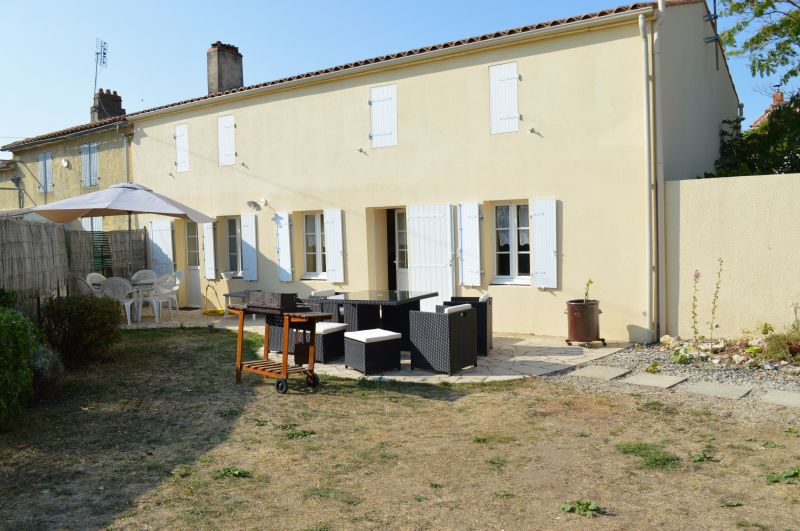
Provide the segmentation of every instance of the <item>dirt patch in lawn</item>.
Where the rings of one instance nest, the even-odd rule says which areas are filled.
[[[778,417],[755,426],[735,419],[628,396],[605,396],[539,380],[453,387],[327,379],[314,391],[295,378],[287,395],[277,395],[272,382],[246,373],[240,386],[235,384],[232,364],[234,337],[230,332],[196,329],[127,331],[109,362],[67,377],[53,402],[36,404],[24,422],[0,434],[0,527],[137,528],[430,529],[516,529],[583,528],[589,518],[560,510],[561,503],[591,499],[607,511],[590,522],[594,528],[657,527],[674,529],[754,526],[781,529],[800,526],[800,485],[782,482],[767,484],[767,475],[786,471],[800,463],[800,439]],[[257,336],[248,336],[251,357],[258,343]]]

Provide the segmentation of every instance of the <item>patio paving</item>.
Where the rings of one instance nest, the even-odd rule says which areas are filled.
[[[772,404],[796,408],[800,408],[800,392],[779,391],[775,390],[768,392],[760,398],[763,401]]]
[[[642,373],[637,373],[621,381],[624,383],[668,389],[688,379],[688,377],[673,376],[656,374]]]
[[[693,382],[685,385],[683,388],[686,392],[722,398],[735,399],[739,399],[747,395],[752,389],[752,387],[724,384],[709,382]]]
[[[632,370],[610,366],[594,365],[590,365],[576,370],[569,375],[573,376],[598,379],[608,381],[621,377],[631,372]]]
[[[626,345],[622,344],[590,349],[578,346],[567,346],[563,338],[555,337],[511,334],[498,334],[493,337],[493,348],[487,357],[479,356],[477,367],[467,369],[451,376],[418,369],[410,371],[410,352],[402,352],[402,370],[366,377],[370,379],[436,384],[445,383],[471,383],[492,382],[558,374],[609,355],[623,349]],[[165,318],[159,323],[155,323],[145,309],[143,322],[121,326],[125,329],[184,327],[205,327],[210,326],[233,330],[237,329],[237,320],[232,316],[204,316],[200,310],[183,310],[174,314],[173,319]],[[343,358],[330,364],[317,364],[316,373],[344,378],[361,378],[365,376],[354,370],[345,368]],[[263,333],[263,320],[245,319],[245,330]],[[269,357],[278,357],[273,352]]]

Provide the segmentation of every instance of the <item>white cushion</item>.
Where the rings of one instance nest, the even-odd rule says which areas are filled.
[[[373,329],[349,332],[345,332],[345,338],[352,339],[364,343],[371,343],[397,339],[401,339],[401,334],[394,332],[377,328],[379,329]]]
[[[486,302],[491,299],[491,297],[489,293],[485,293],[481,295],[478,300],[480,302]]]
[[[469,304],[462,304],[460,305],[445,307],[444,312],[445,313],[447,314],[460,312],[466,310],[470,309],[473,307]]]
[[[315,330],[317,335],[323,335],[341,331],[346,330],[347,325],[342,323],[326,322],[317,322]]]
[[[312,291],[310,295],[313,297],[327,297],[332,296],[336,294],[335,290],[331,289],[327,290],[324,290]]]

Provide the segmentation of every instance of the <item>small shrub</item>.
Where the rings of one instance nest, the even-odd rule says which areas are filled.
[[[797,484],[800,480],[800,466],[794,466],[786,471],[778,473],[770,473],[767,477],[767,484],[783,483],[786,484]]]
[[[692,361],[692,356],[687,348],[679,348],[674,350],[671,356],[671,362],[678,364],[688,364]]]
[[[43,344],[40,344],[35,347],[30,359],[29,364],[33,377],[33,384],[37,395],[47,394],[49,390],[58,380],[63,375],[64,367],[59,354],[54,350]]]
[[[301,439],[308,438],[314,435],[316,433],[312,430],[300,429],[289,430],[286,434],[287,438],[292,440],[297,439]]]
[[[568,513],[573,513],[588,517],[592,517],[606,513],[606,510],[598,505],[594,500],[590,500],[575,500],[571,502],[566,502],[561,505],[561,510]]]
[[[233,478],[248,478],[252,477],[252,473],[246,470],[237,467],[226,467],[215,471],[214,476],[215,479]]]
[[[701,451],[691,455],[690,458],[692,462],[699,463],[705,462],[716,461],[716,459],[710,451],[706,450],[701,450]]]
[[[642,459],[642,463],[645,468],[664,469],[672,469],[677,467],[681,461],[680,457],[664,450],[661,444],[637,442],[631,443],[620,443],[616,445],[617,450],[626,455],[634,455]]]
[[[16,309],[17,301],[17,297],[15,292],[7,291],[0,288],[0,308]]]
[[[660,362],[656,360],[651,363],[645,370],[647,372],[653,374],[660,372]]]
[[[39,333],[35,325],[21,313],[15,310],[7,308],[0,308],[0,422],[10,420],[22,412],[25,405],[33,393],[32,374],[28,364],[39,338]]]
[[[724,498],[720,498],[719,501],[719,506],[729,508],[738,507],[742,506],[742,503],[736,500],[728,500]]]
[[[797,429],[793,427],[789,427],[785,432],[787,435],[796,437],[800,437],[800,430]]]
[[[61,354],[63,363],[69,368],[79,366],[95,360],[106,352],[111,345],[119,339],[118,326],[121,308],[119,302],[113,299],[91,295],[78,295],[50,299],[41,308],[41,323],[44,334],[49,344]]]
[[[486,462],[496,470],[502,470],[507,464],[507,459],[499,457],[495,457],[488,460]]]

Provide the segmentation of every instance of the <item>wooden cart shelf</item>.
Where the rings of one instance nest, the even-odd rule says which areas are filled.
[[[247,372],[277,379],[276,390],[280,393],[285,393],[288,389],[288,375],[293,374],[305,374],[307,386],[316,387],[319,383],[319,377],[314,373],[315,353],[315,330],[317,322],[331,319],[333,315],[329,313],[317,312],[286,312],[279,309],[265,308],[255,308],[242,305],[232,305],[228,307],[229,312],[238,315],[238,327],[236,361],[236,382],[241,383],[241,372]],[[269,360],[269,321],[265,319],[264,336],[264,360],[242,361],[245,314],[260,315],[281,315],[283,319],[283,340],[281,361]],[[300,328],[308,331],[299,334],[302,342],[295,347],[296,354],[300,349],[308,353],[308,363],[289,366],[288,360],[289,352],[289,342],[294,328]]]

